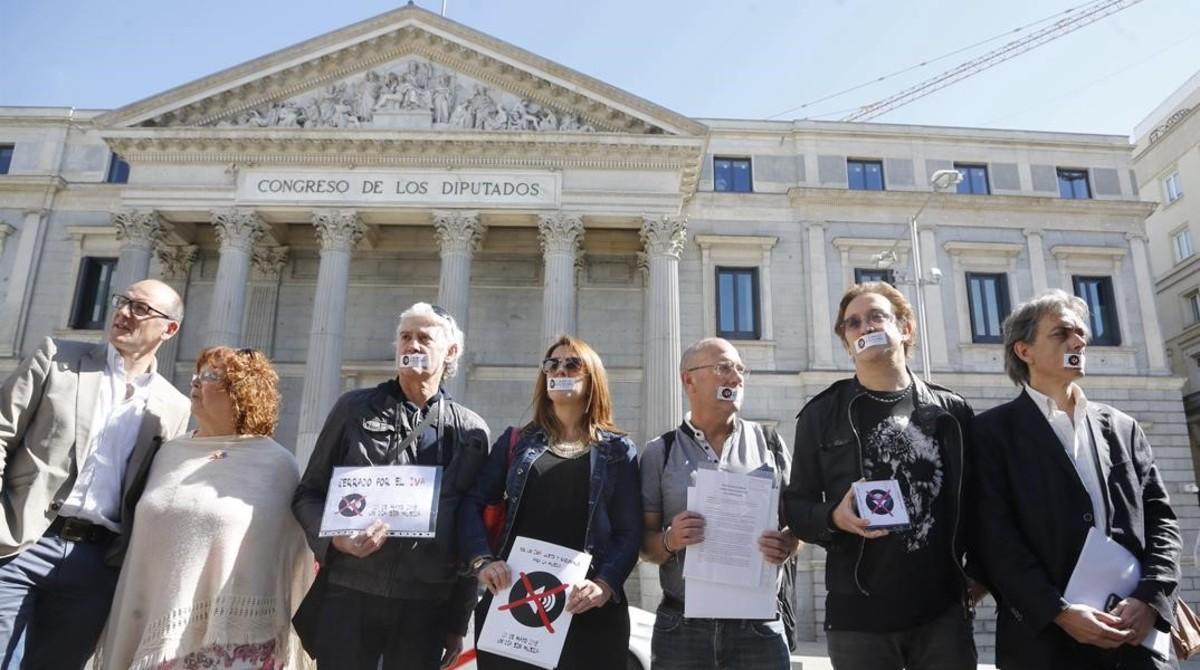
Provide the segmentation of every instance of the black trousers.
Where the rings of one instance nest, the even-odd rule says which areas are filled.
[[[318,667],[322,670],[377,670],[438,670],[447,633],[449,601],[406,600],[369,594],[329,583],[321,611],[316,646]]]

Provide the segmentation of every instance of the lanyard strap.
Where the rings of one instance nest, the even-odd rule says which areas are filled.
[[[435,413],[433,408],[426,412],[422,420],[408,434],[402,441],[397,442],[400,420],[405,416],[402,407],[398,402],[397,407],[396,427],[393,432],[390,445],[385,456],[390,462],[393,453],[402,452],[407,455],[409,464],[415,464],[417,460],[416,452],[414,446],[425,430],[433,422]],[[436,408],[437,420],[437,443],[441,451],[444,426],[444,398],[439,398]]]

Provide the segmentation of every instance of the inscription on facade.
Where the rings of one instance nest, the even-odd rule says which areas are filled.
[[[539,172],[512,172],[348,171],[292,171],[244,170],[239,173],[237,199],[239,203],[250,204],[260,203],[313,205],[373,205],[409,207],[559,208],[561,196],[561,178],[557,173]]]

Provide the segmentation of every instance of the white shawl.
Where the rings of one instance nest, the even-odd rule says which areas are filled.
[[[100,656],[103,668],[144,670],[183,667],[185,658],[206,668],[204,660],[220,660],[216,667],[261,668],[266,653],[291,668],[311,665],[291,630],[290,618],[312,581],[313,559],[289,505],[300,475],[295,457],[266,436],[204,438],[184,437],[163,444],[155,458],[135,514],[131,542],[121,572]]]

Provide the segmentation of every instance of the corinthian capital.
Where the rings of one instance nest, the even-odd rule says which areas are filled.
[[[678,257],[686,240],[686,217],[678,216],[664,216],[652,217],[644,217],[640,232],[640,236],[647,253],[650,257],[663,255]]]
[[[478,250],[485,232],[485,226],[480,222],[478,211],[450,210],[436,210],[433,215],[433,223],[435,230],[435,236],[443,254],[452,253],[472,253]]]
[[[160,266],[162,278],[167,280],[182,279],[188,276],[191,268],[198,256],[198,248],[194,245],[165,245],[159,244],[155,251]]]
[[[352,251],[363,238],[367,230],[367,226],[359,218],[356,210],[315,209],[312,215],[312,219],[322,251]]]
[[[255,246],[251,260],[253,273],[256,279],[272,280],[280,278],[283,270],[287,263],[290,248],[286,246]]]
[[[569,215],[559,212],[538,215],[539,233],[541,248],[544,255],[575,255],[582,241],[584,230],[584,226],[581,217]]]
[[[265,230],[265,225],[254,210],[248,209],[233,208],[224,210],[215,210],[211,212],[210,217],[220,242],[220,248],[222,252],[231,249],[250,251],[255,243],[261,238]]]
[[[163,222],[155,210],[120,210],[112,213],[112,222],[117,230],[117,238],[123,248],[132,247],[141,248],[151,252],[163,233]]]

